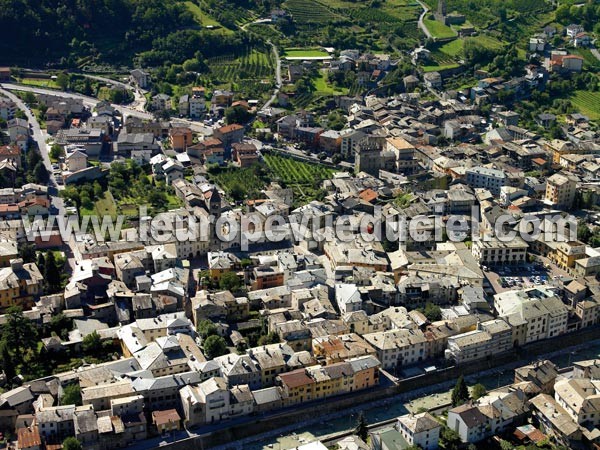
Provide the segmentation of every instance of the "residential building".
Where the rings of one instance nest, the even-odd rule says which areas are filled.
[[[519,265],[527,263],[526,257],[529,246],[523,239],[517,236],[513,239],[509,240],[501,240],[495,236],[485,236],[473,242],[472,251],[473,255],[478,262],[483,265],[493,266],[510,265]]]
[[[402,367],[420,362],[426,359],[428,352],[428,342],[422,331],[411,329],[401,329],[371,333],[363,335],[364,340],[370,344],[377,352],[377,357],[384,369],[396,370]]]
[[[546,181],[546,189],[544,199],[545,201],[554,207],[566,209],[570,209],[573,205],[575,199],[577,182],[575,178],[571,175],[566,173],[556,173],[548,178]]]
[[[442,426],[431,414],[427,412],[416,414],[409,414],[398,417],[397,428],[407,442],[411,446],[417,446],[424,450],[434,450],[438,448],[439,437]]]

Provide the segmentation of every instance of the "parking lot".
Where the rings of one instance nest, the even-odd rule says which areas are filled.
[[[538,285],[549,284],[553,283],[562,276],[569,276],[566,272],[562,270],[545,258],[540,257],[536,257],[536,262],[522,266],[517,266],[483,267],[484,274],[494,292],[499,293],[509,290],[534,287]]]

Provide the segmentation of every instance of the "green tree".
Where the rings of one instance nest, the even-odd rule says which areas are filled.
[[[55,293],[60,289],[61,285],[61,276],[53,252],[49,251],[46,255],[45,261],[44,272],[44,276],[46,284],[50,293]]]
[[[211,335],[204,341],[203,345],[204,353],[207,359],[213,359],[216,357],[224,355],[229,352],[227,346],[225,339],[223,337],[216,335]]]
[[[225,119],[227,124],[244,124],[248,122],[252,118],[252,114],[247,111],[244,107],[240,106],[236,106],[225,109]]]
[[[471,399],[476,400],[486,395],[487,391],[484,385],[480,383],[478,383],[473,386],[471,393]]]
[[[261,336],[258,340],[258,344],[259,346],[272,344],[279,343],[280,341],[279,335],[275,332],[271,332],[266,335]]]
[[[40,272],[40,273],[44,274],[45,272],[45,258],[44,253],[40,252],[37,255],[37,257],[36,264]]]
[[[93,354],[100,350],[102,345],[101,344],[101,339],[99,334],[95,331],[94,331],[83,338],[83,349],[86,354]]]
[[[234,272],[226,272],[222,274],[219,280],[219,289],[226,290],[234,292],[240,289],[241,283],[239,276]]]
[[[33,176],[35,177],[35,181],[40,183],[42,184],[46,184],[49,180],[49,175],[47,170],[43,162],[41,161],[34,166]]]
[[[218,331],[216,326],[210,319],[205,319],[198,322],[197,331],[202,340],[204,340],[210,336],[214,335],[218,335]]]
[[[63,394],[60,400],[62,405],[74,405],[78,406],[82,404],[81,389],[79,383],[71,383],[63,388]]]
[[[69,85],[69,78],[68,74],[62,72],[57,75],[56,82],[60,88],[63,91],[67,89]]]
[[[57,144],[53,144],[50,150],[49,154],[51,159],[56,160],[57,160],[62,156],[64,155],[64,152],[61,146]]]
[[[368,428],[366,420],[364,416],[364,413],[361,411],[358,416],[357,420],[357,424],[354,431],[354,434],[358,435],[362,440],[366,442],[368,437]]]
[[[426,303],[425,307],[419,310],[426,316],[426,318],[431,322],[437,321],[441,320],[442,316],[441,308],[437,305],[427,302],[429,303]]]
[[[63,450],[83,450],[83,446],[82,446],[81,442],[74,437],[68,437],[63,441],[62,446]]]
[[[460,448],[462,444],[461,439],[457,432],[451,429],[444,425],[440,434],[439,442],[440,446],[447,450],[456,450]]]
[[[60,338],[64,340],[68,339],[69,330],[70,332],[73,327],[73,323],[72,319],[66,316],[62,313],[56,314],[58,315],[53,316],[50,322],[50,328],[52,332],[56,333]]]
[[[12,355],[10,354],[9,347],[6,342],[0,340],[0,368],[4,373],[9,381],[13,379],[16,375],[14,365],[12,359]]]
[[[456,384],[453,390],[451,395],[452,401],[452,406],[454,407],[462,404],[466,402],[469,398],[469,394],[467,386],[463,376],[461,375],[458,379]]]
[[[6,343],[12,355],[16,356],[25,354],[26,350],[35,350],[37,347],[38,333],[36,328],[32,322],[24,316],[21,307],[15,306],[8,309],[7,314],[7,320],[3,328],[3,339]]]
[[[36,257],[36,249],[35,245],[27,242],[20,245],[18,249],[19,256],[23,261],[25,263],[29,263],[35,261]]]

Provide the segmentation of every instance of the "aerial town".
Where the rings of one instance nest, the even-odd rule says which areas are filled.
[[[408,1],[293,0],[265,2],[159,0],[132,13],[129,0],[99,9],[104,18],[90,18],[82,5],[64,16],[62,42],[52,49],[53,30],[42,37],[29,16],[16,31],[14,15],[26,4],[10,0],[0,15],[0,26],[20,37],[14,49],[0,48],[0,148],[0,449],[22,450],[201,449],[311,450],[600,449],[600,54],[594,46],[600,13],[598,2],[491,2],[478,8],[463,0]],[[44,0],[37,26],[60,14]],[[116,34],[97,38],[96,20]]]

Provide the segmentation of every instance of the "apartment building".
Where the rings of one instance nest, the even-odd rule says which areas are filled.
[[[428,342],[422,331],[415,329],[400,329],[366,334],[362,337],[377,351],[377,357],[381,363],[383,368],[393,370],[406,366],[417,363],[426,359],[428,352]]]
[[[517,236],[513,239],[505,241],[501,240],[494,236],[490,237],[486,236],[484,238],[474,241],[472,247],[472,252],[474,257],[480,264],[492,266],[503,265],[515,265],[527,263],[526,257],[529,246],[523,239]]]
[[[466,181],[468,185],[474,188],[481,188],[486,189],[496,196],[499,196],[501,187],[507,185],[508,183],[506,174],[501,170],[480,166],[466,169]]]
[[[449,337],[445,355],[447,359],[452,359],[456,364],[460,364],[488,357],[508,351],[512,348],[512,330],[509,324],[503,320],[499,319],[484,322],[479,324],[477,329],[469,332]]]
[[[546,187],[544,199],[548,204],[556,208],[569,209],[572,207],[575,199],[577,182],[576,178],[573,175],[565,173],[556,173],[548,178],[546,181]]]

